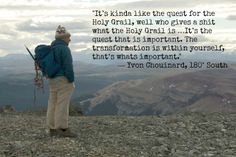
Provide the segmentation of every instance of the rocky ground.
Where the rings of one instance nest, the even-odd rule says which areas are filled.
[[[229,114],[217,113],[208,114],[204,113],[185,113],[175,115],[159,117],[155,116],[130,117],[128,116],[101,116],[97,117],[93,116],[89,117],[84,116],[80,117],[70,117],[70,125],[72,130],[78,134],[78,138],[59,138],[49,136],[45,128],[45,116],[38,116],[31,114],[0,114],[0,156],[3,157],[7,156],[16,157],[70,157],[136,157],[184,157],[208,157],[212,156],[217,157],[236,157],[236,113]]]

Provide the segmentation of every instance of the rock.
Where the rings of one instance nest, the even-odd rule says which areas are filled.
[[[15,113],[16,111],[14,107],[10,105],[6,105],[1,107],[0,108],[0,113]]]
[[[159,117],[157,116],[142,116],[138,117],[124,116],[90,116],[70,117],[69,122],[71,129],[79,135],[78,138],[64,138],[50,137],[45,130],[45,116],[22,114],[0,114],[0,156],[30,156],[49,157],[56,156],[61,157],[72,156],[98,156],[111,157],[120,156],[131,157],[135,156],[150,157],[157,157],[174,156],[172,157],[187,156],[235,156],[236,152],[236,125],[235,121],[236,117],[236,113],[227,114],[221,113],[213,113],[209,114],[199,113],[182,113],[176,115]]]
[[[14,143],[10,144],[10,149],[14,149],[12,150],[19,149],[20,149],[25,146],[24,145],[21,141],[15,141]]]

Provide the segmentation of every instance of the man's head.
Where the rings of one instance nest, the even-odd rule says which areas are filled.
[[[68,45],[71,40],[70,38],[71,34],[67,31],[65,27],[62,27],[60,24],[57,28],[55,35],[55,39],[59,39],[64,40]]]

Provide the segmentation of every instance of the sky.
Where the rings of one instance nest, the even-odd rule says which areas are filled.
[[[0,56],[11,54],[27,53],[23,45],[27,45],[32,51],[36,45],[40,43],[50,43],[54,38],[56,29],[59,24],[66,27],[72,35],[72,41],[70,46],[73,54],[78,53],[82,53],[91,49],[92,41],[91,42],[92,33],[91,29],[92,29],[91,21],[94,17],[92,10],[125,10],[160,10],[164,11],[173,10],[179,11],[184,10],[211,10],[216,12],[215,21],[216,19],[216,24],[214,27],[214,33],[211,35],[202,35],[202,38],[207,42],[221,43],[225,46],[226,52],[224,53],[236,53],[236,5],[236,0],[171,0],[98,0],[0,0]]]

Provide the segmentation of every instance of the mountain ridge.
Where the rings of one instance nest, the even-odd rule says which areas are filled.
[[[186,111],[208,111],[213,112],[217,111],[230,112],[236,111],[236,95],[235,91],[236,87],[234,80],[236,79],[236,70],[232,69],[226,70],[207,70],[192,72],[161,78],[152,78],[128,81],[117,82],[97,92],[94,98],[90,99],[86,102],[87,114],[98,115],[104,112],[111,115],[115,113],[119,115],[141,115],[146,114],[151,115],[176,113]],[[109,107],[113,112],[109,114],[109,110],[105,107]]]

